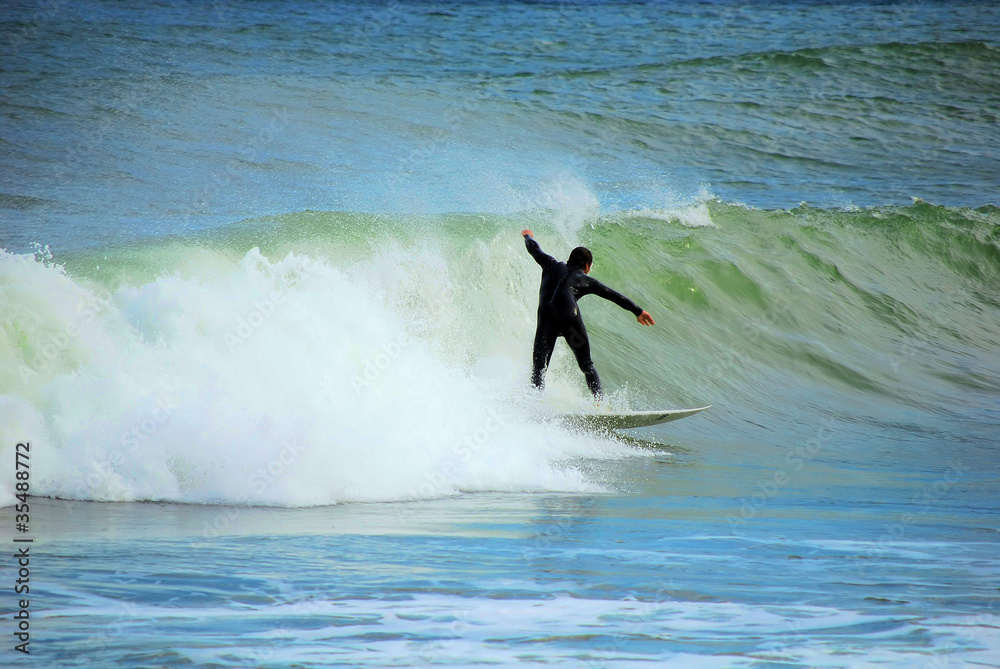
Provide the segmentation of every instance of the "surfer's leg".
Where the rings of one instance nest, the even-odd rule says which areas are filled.
[[[597,400],[602,397],[602,389],[600,379],[592,361],[590,352],[589,339],[582,319],[579,319],[563,331],[564,337],[571,348],[581,370],[584,374],[588,387]]]
[[[558,334],[556,329],[552,327],[550,322],[540,316],[536,331],[533,347],[533,367],[531,379],[531,384],[535,387],[540,389],[544,387],[544,376],[552,355]]]

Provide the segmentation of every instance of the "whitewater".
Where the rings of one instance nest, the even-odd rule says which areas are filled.
[[[7,383],[18,390],[4,398],[4,437],[33,431],[42,474],[33,485],[38,494],[76,499],[289,505],[330,504],[347,501],[387,501],[479,490],[591,489],[576,472],[553,465],[572,456],[623,453],[621,448],[569,433],[554,443],[523,415],[523,364],[503,352],[524,347],[531,289],[510,290],[506,302],[520,304],[521,320],[511,324],[505,308],[482,295],[448,292],[459,277],[448,277],[441,256],[391,253],[350,268],[291,253],[270,262],[256,247],[239,259],[205,252],[198,255],[198,268],[108,290],[71,281],[62,267],[35,261],[34,256],[4,256],[6,313],[16,319],[4,349],[17,351],[5,366]],[[499,308],[509,326],[522,329],[508,344],[499,338],[474,361],[461,331],[465,301],[476,299]],[[262,478],[260,472],[293,468],[297,475]],[[399,281],[416,270],[421,280],[415,285]],[[14,503],[12,485],[3,501]]]

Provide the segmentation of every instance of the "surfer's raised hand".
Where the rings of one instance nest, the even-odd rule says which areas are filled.
[[[649,326],[654,325],[654,321],[649,312],[644,310],[637,318],[637,321],[641,324]]]
[[[533,232],[529,229],[525,229],[521,231],[522,236],[526,236],[525,237],[529,236],[533,237]]]

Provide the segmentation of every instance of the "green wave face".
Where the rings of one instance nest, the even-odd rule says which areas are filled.
[[[804,205],[790,211],[765,211],[712,201],[684,209],[617,212],[587,220],[578,227],[545,211],[510,217],[488,215],[384,216],[329,212],[304,212],[248,221],[194,241],[166,240],[151,246],[121,249],[68,259],[70,273],[99,280],[108,288],[149,281],[162,271],[209,275],[257,246],[271,260],[293,253],[321,258],[380,288],[380,295],[404,320],[446,352],[443,363],[465,362],[496,354],[525,357],[533,327],[538,273],[522,246],[518,230],[531,225],[546,251],[563,258],[577,243],[589,246],[595,254],[594,276],[632,297],[658,319],[655,328],[636,328],[633,318],[595,297],[582,302],[600,371],[614,384],[634,387],[644,402],[685,404],[754,397],[762,384],[770,390],[772,408],[789,400],[779,386],[867,393],[900,402],[930,403],[948,398],[950,384],[979,386],[961,371],[996,370],[997,288],[1000,284],[1000,219],[997,208],[957,209],[916,202],[912,206],[853,210],[819,210]],[[557,358],[558,367],[572,367],[570,360]]]
[[[766,441],[768,424],[807,437],[826,416],[858,429],[858,440],[838,448],[867,448],[864,433],[891,424],[929,439],[939,430],[991,424],[1000,387],[1000,301],[1000,209],[954,209],[922,203],[882,209],[762,211],[712,200],[681,209],[569,215],[543,210],[514,216],[482,215],[387,216],[309,211],[248,221],[206,234],[80,253],[60,259],[1,254],[0,405],[8,430],[36,431],[58,446],[66,461],[46,493],[98,499],[148,498],[187,501],[233,501],[230,464],[252,453],[279,458],[281,441],[327,444],[317,472],[362,463],[301,492],[266,490],[241,502],[293,505],[418,497],[434,458],[464,435],[482,434],[515,463],[541,458],[544,465],[519,473],[512,462],[486,464],[488,471],[461,473],[456,489],[582,489],[557,463],[568,457],[617,457],[614,442],[554,434],[530,421],[531,412],[581,410],[590,397],[567,346],[558,344],[542,397],[527,391],[539,274],[518,233],[530,226],[545,250],[560,258],[581,243],[595,253],[593,276],[628,295],[655,317],[655,327],[641,327],[632,315],[592,295],[581,301],[595,361],[614,407],[640,409],[714,406],[689,424],[713,439]],[[91,478],[102,484],[81,493],[72,486]],[[358,489],[355,482],[386,479],[385,485]],[[357,443],[374,455],[357,461]],[[162,430],[150,416],[169,417]],[[144,452],[146,438],[163,442]],[[494,420],[498,436],[483,431]]]

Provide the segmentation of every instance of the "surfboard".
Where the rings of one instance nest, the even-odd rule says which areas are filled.
[[[567,414],[560,417],[560,422],[575,427],[590,429],[626,429],[651,426],[676,420],[707,410],[711,405],[702,407],[689,409],[676,409],[645,411],[615,412],[591,412]]]

